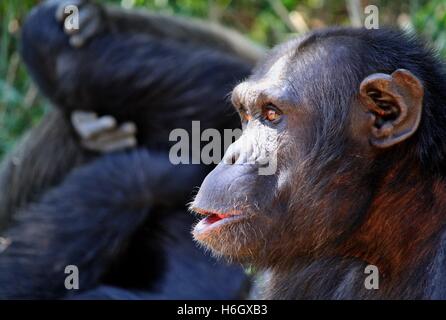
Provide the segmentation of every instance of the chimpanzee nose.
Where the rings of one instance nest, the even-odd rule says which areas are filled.
[[[204,180],[197,195],[196,196],[192,205],[194,207],[218,212],[225,211],[229,208],[232,208],[235,204],[239,204],[245,201],[247,196],[254,198],[255,194],[251,194],[251,188],[249,191],[245,190],[245,186],[257,186],[256,182],[259,177],[257,174],[257,167],[250,165],[229,165],[221,162]]]

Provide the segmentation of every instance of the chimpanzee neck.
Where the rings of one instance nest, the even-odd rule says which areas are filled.
[[[402,299],[438,297],[446,293],[446,289],[437,287],[439,283],[444,286],[446,282],[446,271],[444,266],[446,259],[446,233],[444,233],[446,220],[446,185],[444,179],[425,176],[414,170],[404,173],[393,171],[386,174],[364,216],[363,222],[335,249],[317,257],[298,259],[294,265],[285,270],[281,268],[272,269],[268,289],[265,293],[265,298],[284,299]],[[370,265],[377,266],[379,274],[379,290],[367,289],[364,284],[366,276],[365,268]]]
[[[441,237],[445,230],[446,218],[446,184],[444,178],[415,169],[402,171],[401,167],[387,173],[382,180],[364,217],[361,224],[341,246],[340,251],[343,256],[357,258],[366,263],[377,266],[380,273],[383,294],[404,296],[403,292],[415,287],[419,290],[423,286],[411,282],[427,281],[428,276],[426,271],[433,262],[441,244]]]

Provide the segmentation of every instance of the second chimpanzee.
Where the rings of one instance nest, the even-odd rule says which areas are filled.
[[[169,17],[104,8],[85,1],[48,1],[32,11],[23,27],[21,54],[37,85],[56,107],[5,162],[1,173],[0,216],[2,235],[0,258],[0,298],[156,298],[237,298],[246,278],[242,269],[217,262],[198,249],[191,239],[190,230],[193,219],[186,211],[185,205],[192,190],[210,169],[203,165],[173,166],[168,160],[169,132],[176,128],[190,129],[192,120],[200,120],[202,128],[233,128],[237,126],[237,116],[231,111],[226,98],[233,85],[247,76],[260,51],[236,34],[216,27]],[[70,124],[71,115],[74,110],[96,111],[100,116],[111,114],[118,123],[132,122],[136,124],[138,148],[124,152],[102,155],[86,150]],[[64,31],[59,11],[67,4],[77,4],[80,11],[80,29],[69,37]],[[65,286],[65,267],[75,265],[79,271],[79,290],[68,290]]]

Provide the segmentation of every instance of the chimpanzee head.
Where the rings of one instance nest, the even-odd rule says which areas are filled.
[[[383,178],[404,163],[419,164],[434,170],[442,170],[444,156],[435,144],[445,133],[439,118],[444,119],[444,111],[439,110],[436,101],[446,102],[444,84],[439,83],[444,77],[430,51],[413,38],[393,30],[373,30],[340,28],[317,31],[279,46],[256,68],[251,77],[233,89],[232,100],[243,124],[243,135],[228,149],[223,160],[205,179],[191,209],[205,217],[193,229],[194,238],[217,254],[241,262],[251,262],[263,266],[269,266],[302,256],[320,255],[335,247],[352,230],[361,223]]]

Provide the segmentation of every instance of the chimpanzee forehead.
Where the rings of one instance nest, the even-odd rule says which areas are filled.
[[[313,97],[318,91],[321,95],[326,90],[332,90],[335,86],[340,88],[343,84],[356,85],[353,80],[361,75],[355,73],[358,69],[356,66],[358,62],[355,57],[358,53],[353,46],[344,39],[339,38],[327,39],[320,41],[313,40],[310,44],[307,37],[292,40],[272,50],[270,54],[265,60],[255,71],[249,80],[258,84],[265,84],[262,86],[268,86],[281,88],[290,87],[294,94],[302,99],[311,89]],[[318,90],[313,90],[316,86]]]
[[[261,75],[279,60],[286,56],[290,59],[297,58],[293,61],[299,63],[299,58],[303,57],[313,56],[313,60],[321,59],[322,61],[327,59],[326,55],[316,55],[316,53],[324,53],[332,55],[336,55],[337,51],[342,50],[344,54],[346,52],[362,51],[364,48],[364,43],[363,43],[354,37],[347,35],[342,35],[320,37],[316,31],[303,36],[297,37],[274,47],[258,65],[254,71],[254,75]]]

